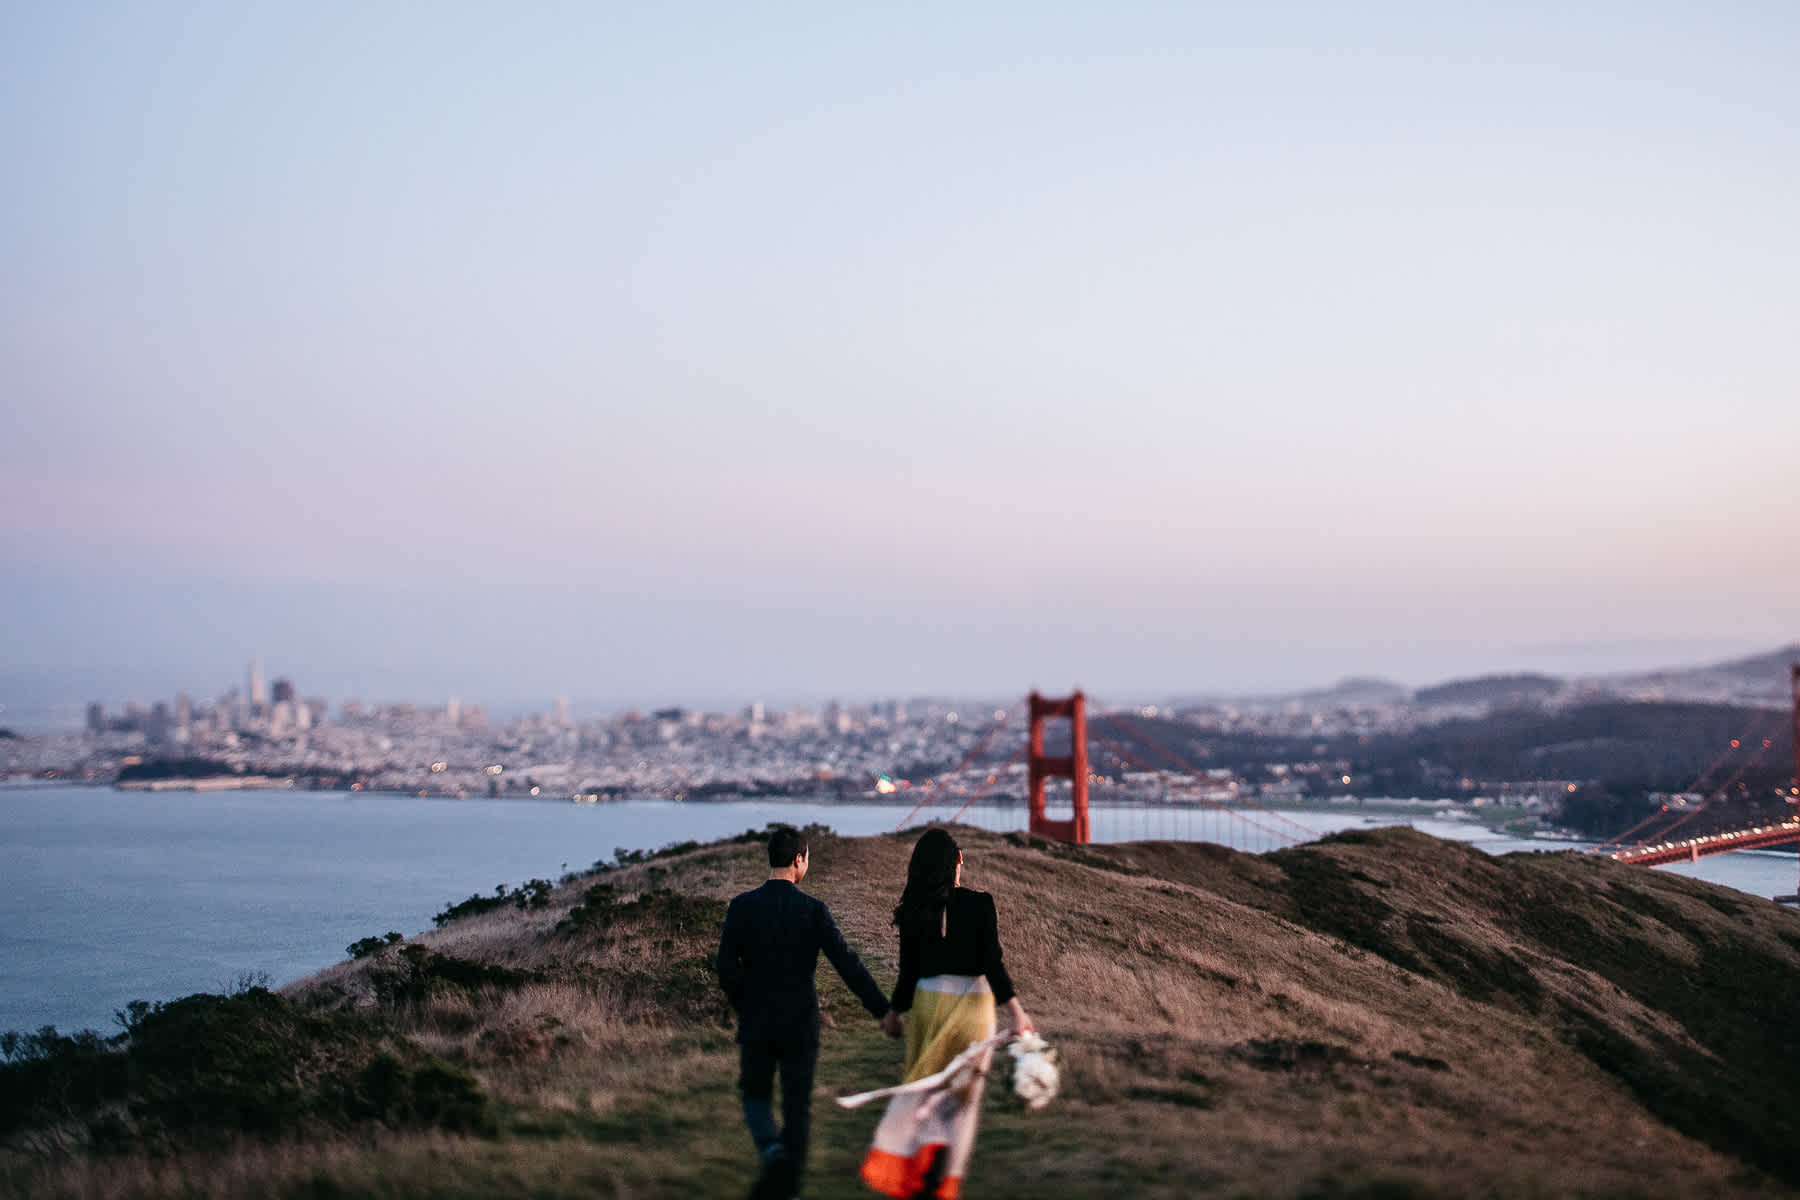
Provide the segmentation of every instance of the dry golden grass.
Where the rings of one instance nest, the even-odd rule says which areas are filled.
[[[1265,858],[1180,842],[1068,849],[961,828],[966,884],[995,894],[1011,973],[1039,1028],[1065,1055],[1065,1094],[1044,1113],[1018,1111],[995,1088],[966,1193],[972,1196],[1706,1196],[1781,1194],[1800,1179],[1772,1182],[1703,1123],[1685,1123],[1628,1056],[1687,1053],[1721,1072],[1697,1091],[1780,1086],[1744,1063],[1741,1015],[1662,992],[1643,964],[1697,971],[1728,949],[1757,979],[1747,1005],[1800,986],[1800,916],[1683,880],[1561,856],[1500,860],[1404,834],[1316,845]],[[506,909],[466,919],[418,940],[436,954],[529,974],[521,980],[429,988],[405,1003],[384,1003],[381,976],[398,954],[333,967],[290,989],[303,1002],[377,1010],[427,1047],[470,1067],[503,1111],[498,1139],[388,1135],[327,1145],[247,1147],[225,1155],[6,1166],[0,1184],[15,1194],[63,1196],[713,1196],[741,1191],[751,1168],[734,1092],[736,1055],[716,1001],[694,972],[716,945],[717,925],[694,918],[765,877],[760,845],[721,844],[606,873],[618,909],[608,924],[572,934],[557,927],[596,878],[558,887],[546,912]],[[878,1112],[838,1113],[825,1098],[889,1081],[899,1053],[825,967],[820,981],[829,1030],[820,1065],[810,1197],[858,1196],[853,1172]],[[914,835],[816,842],[807,890],[823,899],[878,977],[891,981],[898,949],[889,918]],[[671,889],[690,901],[657,902],[656,889]]]

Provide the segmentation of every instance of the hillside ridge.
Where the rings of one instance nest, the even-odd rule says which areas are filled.
[[[995,895],[1010,972],[1032,1014],[1066,1062],[1065,1094],[1044,1113],[1020,1112],[995,1085],[968,1184],[970,1196],[1672,1195],[1781,1194],[1800,1186],[1800,1051],[1781,1032],[1800,988],[1800,914],[1722,887],[1571,853],[1497,856],[1400,828],[1351,833],[1261,856],[1180,841],[1078,846],[958,827],[967,884]],[[496,1114],[495,1132],[382,1130],[376,1139],[286,1149],[273,1178],[295,1196],[322,1176],[347,1195],[480,1195],[498,1179],[545,1196],[729,1195],[747,1182],[750,1160],[737,1113],[730,1021],[709,966],[726,900],[765,876],[760,838],[750,834],[568,879],[534,904],[505,905],[320,972],[284,991],[302,1011],[369,1015],[478,1082]],[[809,1196],[858,1196],[853,1167],[878,1114],[831,1112],[824,1096],[892,1082],[899,1053],[822,963],[820,981],[826,1022]],[[816,829],[808,881],[884,985],[897,968],[889,915],[915,832],[849,839]],[[14,1164],[4,1179],[29,1179],[39,1195],[91,1180],[92,1166]],[[204,1194],[247,1195],[195,1164]]]

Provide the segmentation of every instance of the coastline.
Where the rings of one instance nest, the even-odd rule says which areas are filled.
[[[262,790],[267,791],[290,791],[295,789],[295,781],[291,778],[281,778],[269,776],[220,776],[220,777],[117,781],[112,785],[118,791],[147,792],[184,791],[201,792]]]

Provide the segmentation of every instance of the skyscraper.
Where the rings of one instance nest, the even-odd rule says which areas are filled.
[[[148,742],[154,745],[161,745],[169,740],[173,724],[171,711],[167,701],[155,701],[152,706],[145,728]]]
[[[248,674],[248,700],[254,712],[265,708],[268,700],[262,666],[260,657],[253,657],[249,665]]]

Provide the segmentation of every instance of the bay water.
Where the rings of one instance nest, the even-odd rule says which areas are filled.
[[[248,977],[283,985],[344,958],[350,942],[392,930],[411,935],[432,927],[432,915],[469,895],[589,868],[623,850],[651,850],[684,840],[707,841],[782,822],[825,825],[844,835],[876,834],[950,818],[954,809],[907,804],[756,801],[689,803],[637,800],[591,805],[516,799],[462,800],[344,792],[264,791],[139,793],[89,786],[0,786],[0,1029],[117,1030],[113,1015],[133,999],[166,1000],[197,991],[227,991]],[[1249,851],[1270,850],[1310,834],[1403,823],[1494,852],[1572,848],[1571,844],[1518,839],[1443,816],[1335,811],[1248,812],[1244,822],[1201,810],[1096,806],[1090,813],[1096,842],[1165,838],[1216,841]],[[1667,868],[1766,897],[1795,892],[1794,854],[1740,852]],[[977,806],[957,818],[967,824],[1001,831],[1025,828],[1023,807]]]

